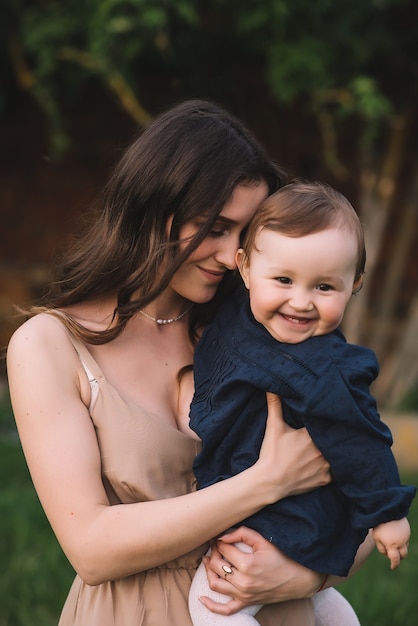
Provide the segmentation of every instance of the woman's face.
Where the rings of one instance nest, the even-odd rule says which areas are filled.
[[[236,268],[235,256],[240,245],[242,232],[248,225],[260,204],[268,196],[268,187],[264,181],[254,186],[248,186],[240,185],[236,187],[230,200],[224,207],[218,217],[211,231],[199,246],[187,259],[174,275],[171,281],[170,286],[176,293],[184,298],[197,303],[204,303],[209,301],[213,298],[225,272]],[[182,245],[186,247],[191,238],[201,229],[207,219],[207,215],[201,214],[188,222],[180,229],[180,239],[186,242]]]

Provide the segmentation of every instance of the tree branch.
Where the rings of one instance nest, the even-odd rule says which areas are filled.
[[[70,47],[63,47],[59,50],[58,57],[63,60],[73,62],[95,74],[101,76],[112,92],[115,93],[124,110],[141,126],[147,126],[153,118],[140,103],[136,97],[133,91],[121,74],[115,70],[110,69],[104,61],[87,52],[78,50]]]

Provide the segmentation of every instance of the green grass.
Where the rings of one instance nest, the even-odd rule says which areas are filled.
[[[59,614],[74,575],[73,571],[63,554],[42,511],[31,482],[13,424],[8,398],[0,400],[0,474],[2,478],[0,493],[0,626],[56,626]],[[418,499],[413,504],[409,518],[412,530],[409,556],[395,572],[389,570],[389,561],[376,551],[357,575],[339,587],[354,607],[363,626],[415,626],[418,613]],[[403,476],[403,482],[417,485],[418,476]]]
[[[20,447],[16,442],[0,442],[0,466],[3,479],[0,494],[0,564],[0,626],[56,626],[57,618],[74,575],[55,538],[41,508],[29,477]]]

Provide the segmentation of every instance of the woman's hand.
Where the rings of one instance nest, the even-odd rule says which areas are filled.
[[[213,541],[210,557],[204,557],[204,561],[209,583],[212,590],[228,595],[233,599],[225,604],[215,602],[207,597],[200,599],[213,612],[225,615],[230,615],[249,605],[281,602],[293,599],[312,597],[321,587],[324,581],[324,574],[312,571],[290,559],[255,531],[246,527],[241,527]],[[375,547],[371,530],[358,550],[354,563],[347,577],[328,576],[324,588],[328,588],[343,582],[354,575],[362,567]],[[253,553],[243,552],[234,546],[235,542],[243,542],[252,548]],[[226,575],[222,567],[227,562],[234,573]]]
[[[237,612],[245,606],[255,604],[267,604],[311,596],[319,589],[324,575],[311,571],[287,557],[274,546],[255,531],[245,527],[240,527],[217,540],[213,545],[211,556],[204,559],[210,587],[215,591],[231,596],[231,600],[225,604],[217,603],[208,598],[201,599],[207,608],[216,613],[227,615]],[[253,553],[244,553],[232,544],[237,542],[244,542],[252,548]],[[231,567],[233,573],[226,575],[222,568],[226,561]]]
[[[210,587],[214,590],[231,596],[232,600],[225,604],[216,603],[208,598],[203,600],[207,607],[214,612],[227,615],[237,612],[243,607],[252,604],[267,604],[312,596],[319,588],[323,579],[323,574],[316,573],[291,560],[255,531],[242,527],[224,536],[213,545],[211,556],[205,560]],[[278,481],[280,475],[280,483],[272,486],[270,493],[283,497],[305,492],[329,483],[331,478],[329,465],[314,444],[305,428],[296,430],[288,426],[283,419],[280,398],[273,394],[267,392],[268,414],[265,436],[260,451],[259,459],[254,467],[261,472],[261,476],[271,478],[272,482]],[[252,548],[252,553],[244,553],[232,544],[242,541]],[[233,574],[227,574],[221,569],[226,560],[232,567]]]
[[[328,484],[331,480],[330,466],[316,447],[305,428],[294,429],[287,425],[283,418],[280,398],[274,394],[267,393],[268,414],[265,434],[257,464],[267,476],[277,476],[277,469],[280,468],[281,477],[280,482],[280,497],[303,493]]]

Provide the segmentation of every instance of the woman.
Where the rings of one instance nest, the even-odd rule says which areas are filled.
[[[234,277],[235,255],[246,227],[261,201],[286,180],[240,123],[215,104],[190,100],[161,115],[129,148],[113,174],[90,229],[68,256],[46,306],[32,308],[30,319],[15,332],[8,349],[8,371],[12,403],[25,456],[42,505],[60,543],[77,574],[61,616],[60,626],[153,626],[189,626],[187,599],[191,579],[208,541],[272,501],[326,484],[330,479],[328,466],[304,431],[292,431],[283,425],[277,399],[271,398],[267,431],[258,462],[240,475],[196,493],[191,467],[198,445],[177,430],[178,374],[192,362],[195,341]],[[325,576],[296,565],[251,530],[240,529],[240,538],[255,549],[245,560],[232,544],[235,534],[214,546],[207,572],[212,588],[234,597],[228,606],[207,602],[210,609],[220,612],[234,612],[246,604],[268,604],[312,596],[322,584]],[[258,617],[261,624],[278,624],[273,606],[267,606]],[[225,577],[223,556],[234,568],[234,576]]]

